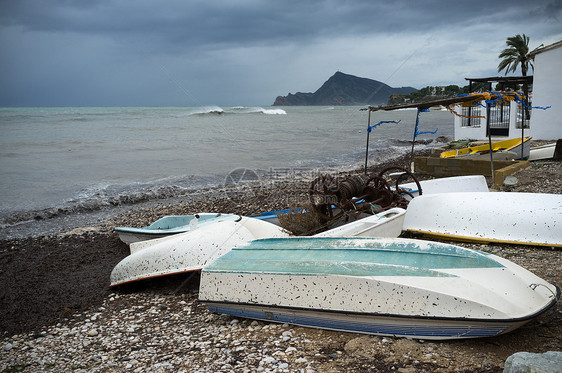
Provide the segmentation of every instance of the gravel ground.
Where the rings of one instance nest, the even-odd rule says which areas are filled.
[[[128,254],[128,249],[111,230],[114,226],[143,226],[164,215],[216,211],[245,214],[282,208],[306,195],[308,179],[281,184],[282,194],[275,186],[246,191],[242,200],[224,198],[224,190],[207,190],[182,204],[161,206],[149,209],[134,209],[103,224],[53,236],[0,241],[0,365],[2,372],[35,371],[64,372],[166,372],[170,371],[235,372],[368,372],[377,371],[416,372],[501,372],[506,357],[518,351],[543,352],[562,349],[562,308],[560,304],[537,319],[513,332],[499,337],[462,341],[434,342],[360,335],[239,319],[209,313],[197,301],[198,276],[176,276],[148,281],[116,290],[108,289],[109,274],[114,266]],[[554,284],[562,287],[562,251],[550,248],[507,245],[458,244],[463,246],[493,253],[509,259]],[[514,175],[518,183],[501,189],[514,192],[561,193],[562,162],[540,161]]]

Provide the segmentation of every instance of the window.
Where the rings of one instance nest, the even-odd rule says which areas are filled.
[[[462,120],[461,127],[480,127],[480,118],[473,118],[481,115],[481,107],[477,105],[473,105],[469,107],[462,107]]]

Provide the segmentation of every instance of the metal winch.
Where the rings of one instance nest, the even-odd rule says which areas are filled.
[[[335,178],[330,175],[321,175],[312,181],[309,191],[309,197],[311,204],[322,220],[326,222],[339,219],[343,217],[355,216],[357,219],[362,213],[373,214],[395,207],[406,208],[413,196],[410,191],[399,186],[405,181],[412,179],[417,186],[420,196],[422,192],[420,183],[410,171],[400,167],[389,167],[376,174],[366,177],[355,175],[342,178]]]

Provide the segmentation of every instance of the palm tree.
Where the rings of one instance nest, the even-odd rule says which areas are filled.
[[[505,69],[505,75],[510,72],[515,72],[519,64],[521,67],[522,76],[526,76],[529,66],[533,69],[533,64],[532,59],[527,57],[529,50],[529,42],[530,38],[525,35],[518,35],[507,38],[506,43],[508,47],[501,52],[498,57],[503,58],[498,65],[498,73]]]
[[[503,58],[498,65],[498,73],[505,69],[505,76],[510,72],[515,72],[518,66],[520,65],[522,74],[525,77],[529,68],[534,69],[532,58],[528,58],[529,48],[529,42],[530,38],[524,34],[522,35],[517,34],[516,36],[506,38],[506,44],[508,47],[501,52],[498,57]],[[530,112],[528,108],[528,86],[526,82],[523,84],[524,102],[525,106],[524,113],[528,120],[530,117]],[[522,123],[522,127],[526,124]]]

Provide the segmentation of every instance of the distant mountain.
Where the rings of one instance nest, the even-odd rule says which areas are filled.
[[[362,78],[347,74],[338,71],[331,77],[314,93],[306,93],[298,92],[294,94],[289,93],[287,96],[278,96],[273,105],[280,106],[345,105],[386,105],[390,96],[394,94],[408,94],[417,90],[412,87],[393,88],[381,82],[366,78]]]

